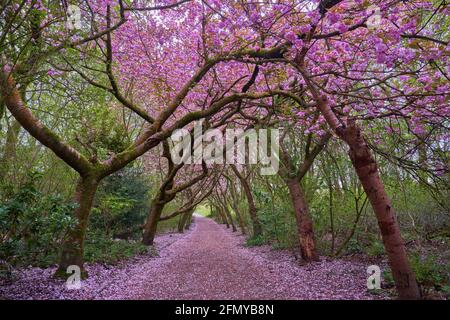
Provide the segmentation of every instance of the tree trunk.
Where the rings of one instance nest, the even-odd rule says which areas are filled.
[[[257,215],[257,209],[254,202],[253,196],[247,182],[243,183],[245,184],[244,190],[247,198],[249,210],[249,214],[252,221],[253,229],[253,234],[254,236],[258,236],[262,235],[262,228],[259,219]]]
[[[230,190],[231,192],[231,205],[236,215],[242,234],[246,234],[246,229],[245,222],[241,213],[240,213],[235,187],[234,189],[234,184],[231,184]]]
[[[331,181],[329,181],[329,207],[330,228],[331,238],[331,244],[330,255],[332,256],[334,255],[335,247],[335,237],[334,224],[333,205],[333,189],[331,183]]]
[[[400,231],[395,212],[392,206],[378,172],[378,168],[375,160],[359,129],[352,120],[348,126],[340,130],[339,135],[346,141],[349,146],[349,155],[356,172],[376,215],[384,244],[388,257],[392,273],[400,299],[420,299],[420,291],[414,273],[411,268],[408,260],[405,246]]]
[[[395,212],[391,205],[390,200],[385,190],[378,172],[377,164],[354,119],[349,119],[346,125],[341,123],[331,108],[325,95],[321,96],[315,86],[310,81],[307,72],[304,78],[314,98],[321,113],[324,117],[328,124],[339,137],[349,145],[349,153],[353,166],[375,212],[392,273],[400,299],[420,299],[421,295],[414,273],[411,268],[408,260],[405,246],[400,231]]]
[[[189,229],[191,225],[193,220],[193,216],[194,210],[191,210],[189,213],[188,218],[185,225],[185,230]]]
[[[214,205],[214,215],[216,215],[218,220],[220,224],[226,224],[226,221],[223,216],[221,210],[220,212],[220,208],[216,205]]]
[[[21,127],[19,122],[14,119],[11,125],[8,129],[6,135],[6,141],[3,152],[3,156],[0,160],[0,181],[3,181],[10,169],[11,161],[15,158],[16,154],[16,147]]]
[[[227,228],[231,227],[230,226],[228,219],[222,207],[219,204],[218,209],[218,211],[222,219],[223,223],[225,223]]]
[[[156,197],[152,202],[149,214],[146,222],[144,226],[143,237],[143,241],[142,239],[143,244],[148,245],[148,246],[153,245],[154,239],[156,234],[157,228],[158,223],[165,205],[165,204],[161,202]]]
[[[178,226],[178,232],[182,234],[186,227],[191,214],[192,214],[192,211],[189,211],[182,214],[179,219]]]
[[[237,230],[231,214],[228,207],[224,206],[224,211],[231,225],[233,233],[234,232],[238,231]]]
[[[234,172],[239,179],[247,199],[249,212],[253,227],[253,236],[258,236],[262,235],[262,227],[257,215],[257,209],[255,205],[251,189],[247,181],[233,164],[231,167]]]
[[[237,204],[234,204],[233,207],[233,209],[236,215],[242,234],[246,234],[246,229],[244,220],[240,212]]]
[[[59,266],[55,274],[57,276],[61,276],[66,277],[67,268],[71,265],[75,265],[79,266],[84,276],[88,276],[83,268],[83,245],[89,214],[90,214],[93,202],[99,181],[97,179],[88,177],[90,178],[80,178],[77,185],[74,200],[78,205],[74,212],[77,222],[76,226],[69,233],[67,238],[63,244],[62,249]]]
[[[302,259],[307,262],[319,260],[316,250],[313,227],[313,223],[309,213],[308,207],[299,181],[295,178],[293,179],[289,179],[287,183],[294,209],[298,232],[300,245],[300,251]]]

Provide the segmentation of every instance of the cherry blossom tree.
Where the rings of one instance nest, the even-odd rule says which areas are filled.
[[[43,7],[38,1],[7,7],[13,14],[9,29],[4,30],[2,44],[8,48],[2,59],[1,90],[4,103],[23,128],[41,143],[50,149],[80,175],[74,198],[78,206],[74,213],[78,221],[77,226],[71,231],[62,251],[58,274],[64,274],[68,265],[83,266],[83,241],[89,215],[98,184],[105,177],[119,170],[169,137],[173,131],[194,121],[213,114],[233,102],[248,98],[258,99],[270,96],[270,93],[234,93],[227,95],[223,94],[211,102],[208,108],[196,112],[195,102],[191,108],[186,107],[197,97],[194,88],[212,68],[220,62],[230,60],[235,54],[201,57],[194,50],[192,59],[173,61],[174,65],[167,64],[174,55],[161,62],[159,70],[167,75],[167,68],[180,71],[179,75],[174,75],[172,79],[178,80],[177,86],[169,86],[169,90],[155,90],[161,83],[160,74],[151,66],[139,70],[146,70],[147,82],[129,70],[120,70],[122,77],[115,77],[115,54],[122,58],[123,45],[129,45],[130,52],[135,48],[132,42],[115,42],[115,40],[132,35],[138,36],[133,28],[144,21],[158,20],[152,13],[160,7],[140,9],[128,7],[121,1],[87,2],[82,6],[85,19],[94,21],[89,31],[81,30],[80,34],[71,32],[61,38],[61,25],[65,23],[65,12],[58,7]],[[41,33],[45,35],[46,47],[41,49],[36,59],[36,67],[47,68],[49,59],[57,59],[58,63],[52,66],[59,72],[74,73],[84,81],[111,94],[124,108],[134,113],[147,124],[144,131],[137,135],[133,143],[124,149],[103,159],[99,159],[95,156],[88,158],[78,150],[66,143],[33,114],[20,95],[18,84],[16,80],[18,66],[24,63],[20,50],[22,44],[9,40],[11,32],[29,18],[27,13],[37,11],[47,16],[41,23]],[[131,99],[122,93],[123,87],[130,86],[129,78],[139,81],[134,90],[134,95],[139,95],[143,87],[151,83],[146,89],[155,89],[148,98],[154,105],[165,106],[152,109],[143,107],[130,95]],[[162,32],[153,38],[151,56],[147,47],[148,43],[141,42],[143,49],[137,53],[139,57],[144,54],[151,59],[158,59],[159,53],[165,49],[157,45],[158,36],[167,36]],[[180,37],[175,37],[170,44],[188,51],[192,50],[190,41],[179,44]],[[148,14],[143,21],[139,15],[136,19],[129,14],[134,10]],[[252,50],[244,53],[259,56],[259,52]],[[184,31],[197,29],[186,24]],[[191,21],[196,22],[195,9]],[[200,67],[195,67],[193,73],[191,68],[199,63]],[[134,62],[131,56],[125,61]],[[171,28],[173,33],[181,28]],[[97,66],[89,65],[93,60]]]
[[[159,1],[155,4],[144,1],[79,1],[78,7],[82,25],[73,27],[67,4],[43,6],[40,1],[13,1],[2,9],[0,14],[5,17],[0,37],[2,51],[0,81],[1,102],[28,133],[53,152],[79,175],[74,199],[78,206],[73,215],[79,220],[64,246],[59,272],[64,272],[68,265],[83,265],[83,239],[96,190],[101,180],[124,167],[168,139],[176,129],[189,128],[195,120],[203,119],[211,126],[222,128],[229,124],[243,128],[261,123],[261,117],[274,115],[283,121],[293,121],[305,134],[316,137],[316,147],[307,153],[302,163],[294,163],[289,146],[282,146],[281,157],[285,169],[279,172],[287,184],[296,214],[302,254],[312,261],[316,257],[312,225],[300,183],[314,159],[329,139],[338,139],[347,145],[349,158],[376,216],[400,298],[420,298],[420,292],[409,262],[394,209],[381,179],[374,152],[382,153],[383,138],[397,135],[391,124],[384,132],[374,129],[396,121],[407,127],[409,137],[402,142],[412,148],[411,154],[427,166],[426,170],[436,176],[448,174],[448,163],[434,156],[437,145],[448,143],[449,78],[448,8],[445,1],[418,0],[404,1],[287,0],[252,2],[206,0]],[[129,115],[143,130],[130,132],[131,142],[111,154],[100,155],[64,141],[27,105],[27,88],[41,77],[51,77],[55,82],[65,78],[70,85],[79,82],[107,93],[107,107],[118,108]],[[183,184],[179,190],[173,182],[181,167],[169,162],[167,175],[156,197],[144,234],[144,242],[151,243],[165,203],[172,200],[177,192],[186,192],[207,175]],[[240,182],[247,199],[255,236],[262,232],[247,175],[233,164],[232,170]],[[166,217],[190,212],[198,202],[192,201]],[[229,220],[226,203],[216,195],[221,202],[224,220]],[[275,98],[286,102],[281,104],[273,103]]]

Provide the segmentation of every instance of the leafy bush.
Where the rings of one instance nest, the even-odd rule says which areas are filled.
[[[130,166],[106,178],[102,183],[99,189],[90,218],[84,249],[84,257],[86,262],[94,262],[113,263],[119,260],[128,258],[140,253],[146,252],[147,247],[140,242],[141,230],[140,226],[142,225],[148,213],[149,205],[149,193],[150,187],[145,175],[136,167]],[[118,237],[125,240],[113,239]]]
[[[120,260],[128,258],[140,253],[144,253],[147,251],[147,247],[138,241],[114,240],[108,237],[101,231],[94,232],[91,232],[87,235],[84,250],[84,257],[86,262],[91,262],[114,263]]]
[[[390,268],[388,268],[382,271],[382,277],[384,286],[390,288],[394,287],[395,283],[391,272]]]
[[[350,239],[347,245],[346,253],[361,253],[362,251],[362,247],[359,241],[358,241],[355,236],[354,238]]]
[[[262,227],[264,237],[258,241],[266,241],[263,243],[257,245],[261,245],[268,242],[273,243],[273,246],[278,249],[291,248],[298,245],[297,227],[290,199],[288,198],[288,194],[282,193],[278,196],[282,198],[282,201],[275,207],[272,201],[271,194],[267,193],[262,190],[254,190],[255,196],[259,204],[258,216]],[[251,242],[256,240],[250,240]]]
[[[367,254],[370,256],[377,257],[382,256],[385,252],[383,243],[382,243],[379,241],[373,241],[367,250]]]
[[[76,206],[76,204],[67,201],[61,196],[57,194],[53,195],[45,195],[37,190],[36,185],[41,177],[39,173],[33,172],[30,173],[26,183],[7,201],[0,205],[0,234],[1,238],[0,249],[0,260],[4,260],[15,265],[36,264],[45,266],[54,263],[58,254],[58,251],[66,235],[68,230],[74,226],[75,222],[71,215]]]
[[[246,246],[250,247],[255,246],[261,246],[267,243],[267,239],[262,235],[258,235],[260,236],[254,236],[246,239]]]
[[[59,251],[69,229],[75,226],[76,220],[73,216],[73,212],[77,205],[68,201],[59,194],[45,194],[38,189],[39,183],[42,179],[42,173],[32,171],[22,186],[14,193],[10,194],[5,202],[0,204],[0,259],[15,266],[26,265],[35,265],[44,267],[58,262]],[[144,252],[146,248],[139,243],[112,240],[113,236],[117,233],[130,231],[131,235],[140,235],[139,225],[143,223],[148,211],[148,186],[144,176],[132,168],[127,168],[105,180],[100,189],[91,214],[89,228],[86,236],[85,255],[86,262],[110,262],[129,257],[137,253]]]
[[[139,226],[143,223],[148,213],[149,205],[149,184],[145,176],[136,168],[132,167],[128,167],[104,180],[97,195],[90,219],[89,228],[93,230],[103,230],[105,235],[118,236],[121,238],[136,238],[140,236],[140,230]]]
[[[435,255],[429,254],[425,257],[418,253],[414,253],[410,258],[411,266],[416,276],[418,283],[424,288],[432,288],[436,290],[441,291],[448,296],[449,292],[449,288],[448,284],[449,278],[449,265],[441,262],[438,259]],[[385,283],[389,286],[394,286],[394,281],[390,269],[388,269],[383,272],[383,276]]]
[[[430,254],[423,258],[420,254],[414,254],[410,259],[412,267],[416,274],[417,281],[421,284],[428,286],[433,286],[437,289],[441,288],[443,284],[448,284],[448,264],[447,266],[441,263],[437,260],[436,256]]]

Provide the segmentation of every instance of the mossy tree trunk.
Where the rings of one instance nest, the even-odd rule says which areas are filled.
[[[177,228],[179,233],[183,233],[185,229],[189,226],[191,217],[192,217],[193,211],[193,209],[182,214],[179,219]]]
[[[240,182],[246,196],[248,205],[248,209],[250,217],[252,222],[253,230],[253,236],[258,236],[262,235],[262,228],[261,224],[257,215],[257,209],[254,200],[252,192],[249,184],[245,177],[239,172],[235,165],[231,165],[231,167],[233,171],[238,178]]]
[[[165,205],[165,202],[162,202],[155,198],[152,202],[149,214],[146,222],[144,226],[142,242],[146,245],[153,245],[154,239],[156,234],[158,223]]]
[[[84,271],[83,266],[84,261],[83,257],[84,239],[89,216],[91,211],[96,191],[99,183],[98,179],[90,177],[85,178],[80,178],[77,185],[75,193],[74,200],[78,205],[74,212],[74,215],[77,221],[75,227],[71,230],[70,230],[66,239],[63,244],[61,254],[59,266],[56,274],[63,276],[66,272],[67,268],[72,265],[78,265],[82,271]]]

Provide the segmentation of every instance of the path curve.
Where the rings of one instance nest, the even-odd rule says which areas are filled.
[[[196,216],[194,228],[192,232],[172,245],[168,256],[160,258],[165,260],[157,274],[149,275],[140,294],[132,298],[145,299],[307,299],[369,299],[373,297],[366,293],[365,282],[365,266],[328,261],[324,261],[307,266],[299,266],[291,259],[283,257],[285,261],[279,261],[280,256],[270,259],[255,248],[248,248],[243,246],[243,237],[234,233],[210,219]]]

